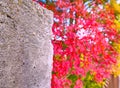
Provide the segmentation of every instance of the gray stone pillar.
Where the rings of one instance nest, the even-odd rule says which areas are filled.
[[[53,16],[52,12],[40,6],[37,3],[33,3],[32,0],[24,0],[20,3],[16,0],[0,0],[0,88],[50,88],[51,81],[52,61],[53,51],[53,47],[51,43],[51,38],[52,32],[51,28],[53,23]]]

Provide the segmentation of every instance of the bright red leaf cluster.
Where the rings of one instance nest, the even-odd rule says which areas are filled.
[[[105,8],[102,2],[102,0],[96,0],[84,2],[84,0],[57,0],[59,1],[50,2],[45,5],[44,6],[54,12],[54,23],[52,31],[53,29],[54,38],[52,42],[54,47],[54,56],[53,60],[54,60],[53,66],[52,81],[52,85],[51,83],[52,88],[83,88],[84,83],[83,80],[89,72],[93,77],[93,78],[96,82],[100,82],[109,77],[111,70],[111,66],[116,63],[116,58],[117,54],[112,45],[113,42],[117,42],[117,33],[113,26],[114,25],[113,20],[115,19],[113,11]],[[109,7],[109,3],[105,3],[104,2],[105,6]]]

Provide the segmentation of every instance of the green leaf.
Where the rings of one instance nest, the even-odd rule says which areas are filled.
[[[68,76],[68,80],[69,78],[74,84],[78,78],[76,75],[72,74]]]

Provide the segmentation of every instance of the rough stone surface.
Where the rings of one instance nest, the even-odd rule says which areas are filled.
[[[0,0],[0,88],[50,88],[51,72],[52,68],[52,64],[53,48],[51,42],[51,36],[52,32],[51,31],[53,15],[51,11],[47,10],[40,6],[36,3],[33,3],[32,0],[23,0],[21,3],[16,0]]]

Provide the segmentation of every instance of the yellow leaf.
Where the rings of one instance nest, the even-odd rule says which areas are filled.
[[[112,4],[113,9],[116,13],[120,13],[120,8],[119,4],[117,4],[116,0],[110,0],[111,6]]]
[[[81,60],[84,60],[84,54],[81,54],[80,57]]]
[[[119,75],[120,75],[120,43],[114,43],[113,45],[114,49],[118,52],[118,55],[116,59],[117,59],[117,63],[116,64],[112,66],[112,70],[113,74],[115,77]]]
[[[114,20],[114,22],[116,25],[118,31],[120,31],[120,22],[118,20]]]

